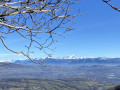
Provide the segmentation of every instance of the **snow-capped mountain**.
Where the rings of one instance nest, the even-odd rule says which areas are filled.
[[[80,59],[82,58],[76,58],[74,55],[73,57],[69,57],[61,59],[49,58],[44,61],[44,64],[61,64],[59,65],[64,64],[120,64],[120,58],[101,58],[103,57],[95,58],[84,58]],[[19,64],[32,64],[34,63],[30,60],[18,60],[12,63]],[[32,59],[36,62],[41,62],[44,60],[42,59]]]
[[[45,61],[44,60],[44,58],[38,58],[32,59],[36,62],[40,62],[44,61],[44,62],[46,64],[75,64],[88,63],[92,63],[105,64],[109,63],[114,64],[119,64],[120,62],[120,58],[112,58],[100,57],[96,58],[90,57],[79,57],[75,55],[70,55],[72,56],[68,56],[61,58],[57,57],[59,58],[49,58],[46,60]],[[7,63],[22,64],[33,64],[33,62],[31,60],[27,59],[19,59],[17,60],[1,60],[0,62],[2,63],[3,62]]]
[[[63,59],[80,59],[80,57],[77,57],[77,56],[73,54],[74,55],[63,57]]]

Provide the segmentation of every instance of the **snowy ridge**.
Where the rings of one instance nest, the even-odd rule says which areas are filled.
[[[49,63],[55,62],[53,63],[69,63],[67,62],[72,63],[77,63],[84,62],[89,63],[87,62],[91,63],[93,62],[97,63],[99,63],[103,62],[101,63],[106,62],[104,63],[109,62],[116,62],[120,61],[120,58],[112,58],[100,57],[96,58],[92,57],[79,57],[75,55],[70,55],[72,56],[67,56],[60,58],[62,57],[53,58],[49,58],[44,62],[46,63],[50,62]],[[21,63],[32,63],[31,60],[25,59],[19,59],[15,60],[0,60],[0,62],[14,63],[18,63],[16,64]],[[36,62],[39,62],[45,59],[44,57],[42,58],[36,58],[32,59]]]

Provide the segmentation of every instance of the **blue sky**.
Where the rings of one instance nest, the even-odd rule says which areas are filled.
[[[56,50],[53,53],[53,57],[61,57],[68,56],[73,54],[80,57],[86,56],[87,57],[120,57],[120,12],[114,10],[109,6],[102,2],[102,0],[81,0],[79,4],[78,3],[74,9],[75,10],[78,8],[80,8],[81,13],[85,14],[87,15],[77,17],[76,19],[76,23],[72,27],[76,29],[65,34],[64,35],[66,38],[59,37],[59,39],[57,43],[53,43],[55,44],[52,46],[57,46]],[[21,58],[23,59],[26,58],[21,55],[17,55],[12,53],[4,48],[4,45],[3,47],[0,41],[0,60],[7,59],[5,60],[14,59],[19,59]],[[19,47],[19,44],[24,41],[18,37],[14,38],[12,37],[10,37],[8,42],[9,46],[16,50],[17,50],[23,49],[23,47]],[[37,57],[42,57],[46,56],[42,53],[38,53],[33,55],[33,58]],[[117,0],[114,3],[114,5],[120,4],[120,2]],[[18,44],[17,48],[16,45],[13,45],[14,42]]]

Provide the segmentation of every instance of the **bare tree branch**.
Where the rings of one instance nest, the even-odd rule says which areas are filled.
[[[109,3],[111,0],[106,0],[108,1],[105,0],[101,0],[106,3],[115,10],[120,11],[120,9],[114,6]]]
[[[32,46],[33,47],[40,50],[40,51],[44,51],[42,52],[48,55],[47,56],[45,60],[49,57],[51,57],[51,54],[47,53],[46,49],[54,51],[49,47],[57,40],[54,40],[54,35],[58,35],[61,36],[68,31],[72,30],[71,27],[73,23],[74,20],[73,20],[76,15],[73,15],[72,11],[71,10],[71,6],[76,3],[69,0],[1,0],[0,3],[0,39],[5,48],[6,48],[10,51],[17,54],[21,54],[29,58],[32,62],[40,64],[44,63],[42,62],[36,62],[30,58],[31,50]],[[27,51],[22,50],[20,51],[16,51],[8,47],[9,46],[5,43],[4,36],[8,37],[7,36],[7,34],[11,35],[14,34],[18,35],[22,38],[29,41],[29,45],[25,45],[25,46],[27,49]],[[41,37],[41,33],[45,35],[45,37]],[[46,37],[47,35],[47,39]]]

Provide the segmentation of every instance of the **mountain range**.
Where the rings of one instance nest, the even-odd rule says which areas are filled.
[[[10,63],[8,62],[1,62],[0,65],[0,78],[29,78],[34,79],[32,78],[47,79],[58,79],[75,78],[82,78],[95,80],[100,81],[115,82],[113,83],[118,84],[120,81],[120,58],[104,58],[100,57],[98,58],[87,58],[71,59],[67,59],[61,58],[63,59],[53,58],[49,58],[46,60],[45,60],[43,65],[35,64],[30,60],[14,60],[16,61]],[[40,62],[44,60],[45,59],[42,58],[38,59],[32,59],[36,62]],[[48,67],[43,67],[46,66]]]
[[[100,57],[98,58],[84,58],[70,59],[65,58],[59,59],[55,58],[57,59],[53,58],[49,58],[47,59],[42,63],[47,64],[61,64],[59,65],[64,64],[96,64],[94,63],[99,64],[120,64],[120,58],[106,58]],[[27,59],[28,60],[17,60],[11,63],[18,64],[33,64],[33,62],[32,61]],[[41,62],[45,59],[39,58],[41,59],[32,59],[36,62]]]

